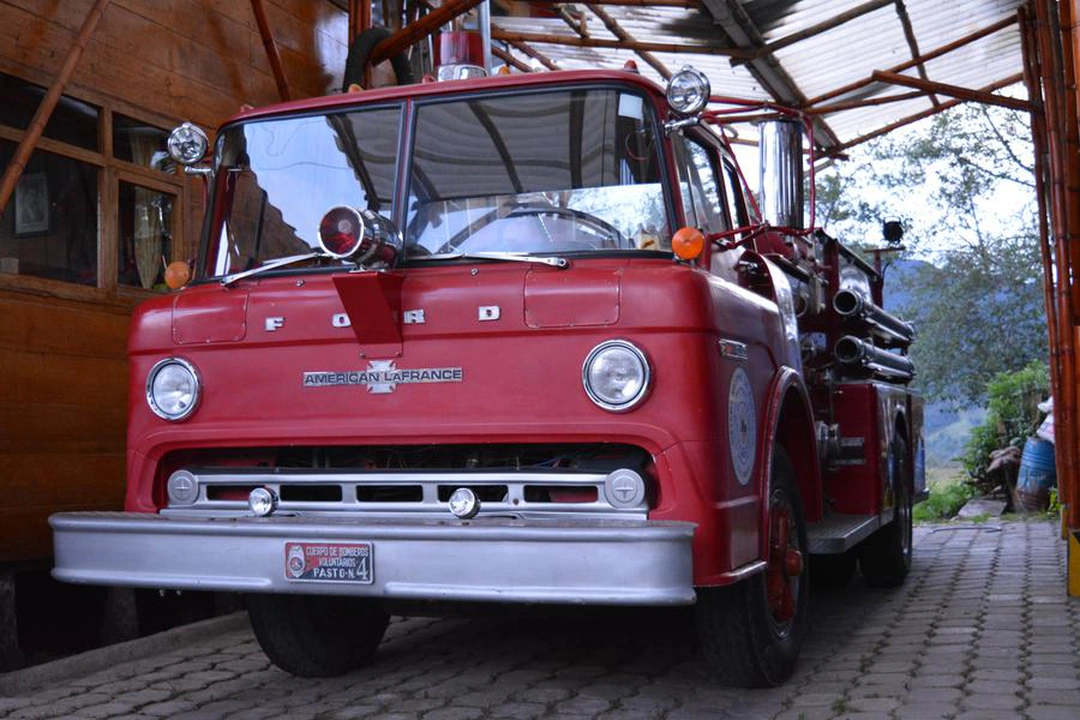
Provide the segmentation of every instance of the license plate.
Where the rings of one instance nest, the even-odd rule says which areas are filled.
[[[295,581],[344,582],[370,585],[373,581],[373,547],[370,542],[350,543],[328,543],[286,542],[285,547],[285,579]]]

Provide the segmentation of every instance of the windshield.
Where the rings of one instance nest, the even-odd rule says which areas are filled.
[[[309,253],[319,248],[318,226],[327,209],[339,205],[371,210],[391,219],[401,119],[399,106],[247,123],[225,129],[219,141],[216,192],[223,195],[221,228],[217,231],[213,274],[219,276],[255,268],[277,259]]]
[[[423,104],[417,110],[405,232],[406,253],[409,257],[459,252],[555,253],[597,250],[668,250],[670,242],[658,155],[648,103],[641,94],[613,89],[579,89],[477,98]]]

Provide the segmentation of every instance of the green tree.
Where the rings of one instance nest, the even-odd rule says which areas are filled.
[[[905,256],[929,261],[918,272],[904,273],[910,284],[901,312],[918,326],[919,338],[912,348],[920,388],[931,398],[962,404],[985,399],[987,382],[999,373],[1020,369],[1033,360],[1046,358],[1047,347],[1030,132],[1026,115],[1011,110],[981,105],[963,105],[870,144],[818,175],[819,221],[827,231],[854,245],[880,245],[880,221],[898,217],[907,228]]]

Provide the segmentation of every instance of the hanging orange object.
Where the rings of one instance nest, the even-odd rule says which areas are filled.
[[[166,285],[171,289],[175,290],[185,286],[190,281],[191,275],[191,269],[187,262],[178,260],[171,263],[167,266],[164,272],[164,277]]]
[[[672,238],[672,249],[676,256],[682,260],[689,261],[699,257],[704,247],[705,239],[701,231],[693,227],[685,226],[676,231]]]

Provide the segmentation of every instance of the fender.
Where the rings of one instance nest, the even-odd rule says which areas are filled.
[[[760,516],[759,557],[766,557],[769,533],[768,490],[768,480],[771,475],[772,449],[779,439],[788,436],[789,444],[788,451],[797,474],[796,480],[808,524],[822,517],[822,482],[818,451],[809,395],[800,374],[791,367],[781,366],[773,377],[768,390],[763,440],[758,449],[758,466],[760,470],[756,482]],[[786,408],[788,413],[797,413],[796,417],[783,414]],[[792,440],[799,445],[792,448]]]

